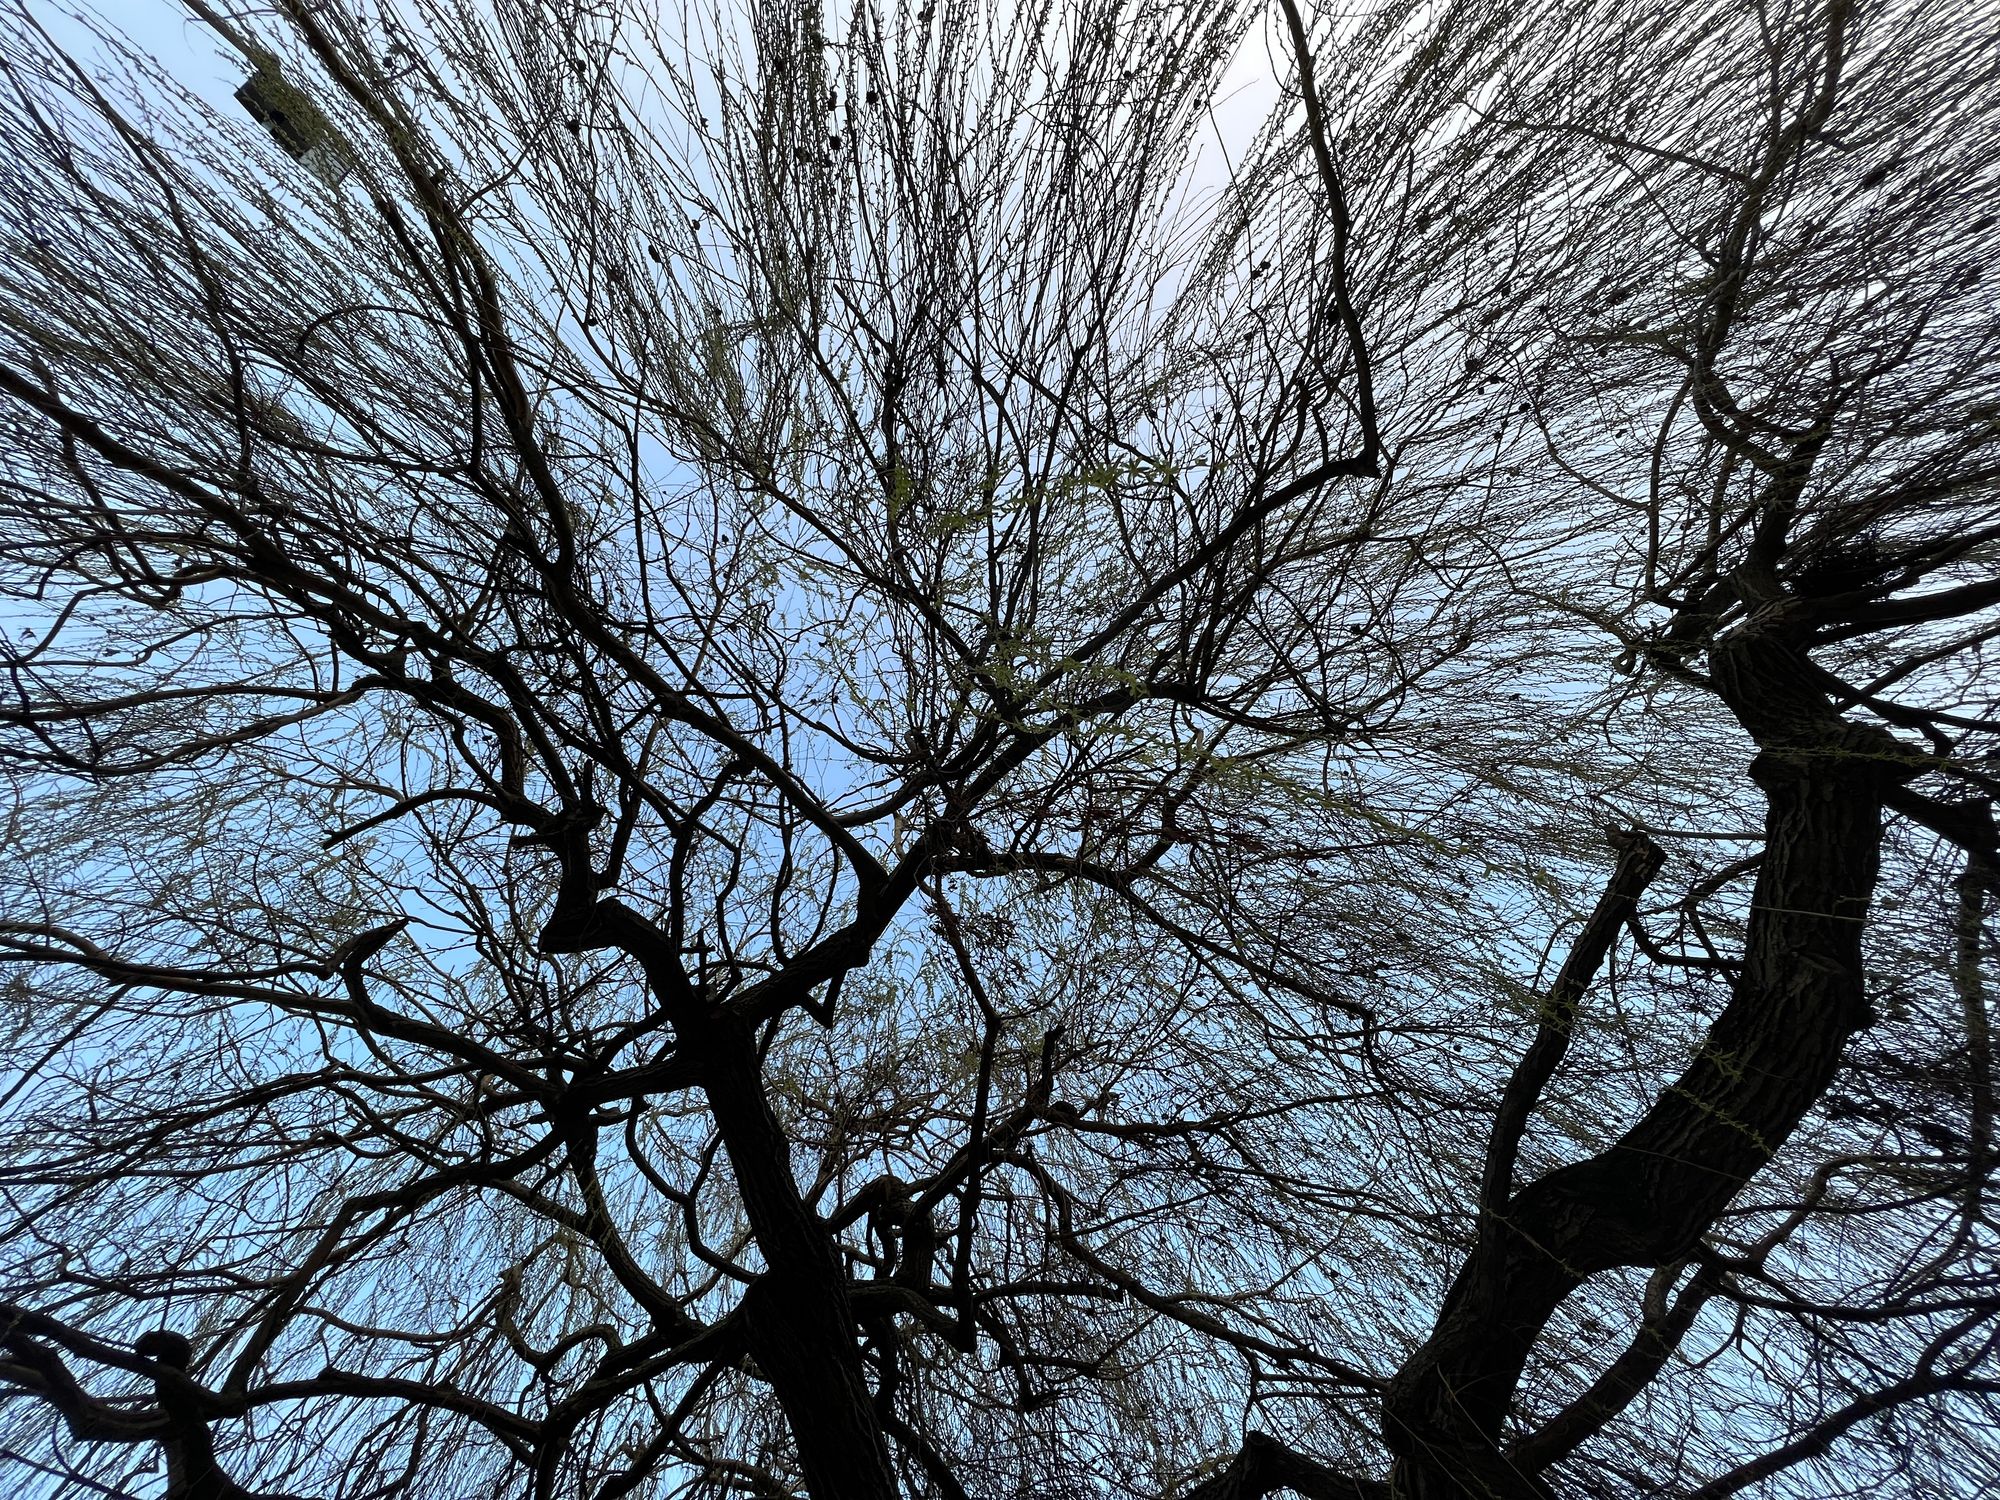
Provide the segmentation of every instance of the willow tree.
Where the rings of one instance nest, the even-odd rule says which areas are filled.
[[[1384,4],[1358,15],[1224,5],[657,8],[615,0],[183,1],[241,87],[210,100],[138,45],[16,0],[5,39],[0,364],[9,850],[0,911],[7,998],[0,1443],[27,1493],[405,1495],[1456,1497],[1974,1490],[1997,1474],[1992,1065],[1983,976],[1995,855],[1991,639],[2000,629],[2000,339],[1988,290],[2000,101],[1979,19],[1950,4]]]

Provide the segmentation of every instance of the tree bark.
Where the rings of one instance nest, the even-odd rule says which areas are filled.
[[[767,1270],[746,1292],[743,1313],[751,1353],[786,1415],[812,1500],[893,1500],[897,1493],[889,1455],[865,1381],[845,1273],[827,1226],[800,1196],[791,1168],[788,1139],[768,1103],[753,1032],[741,1022],[722,1020],[683,1034],[683,1043],[700,1056],[704,1088]]]
[[[1683,1258],[1752,1175],[1768,1162],[1831,1081],[1847,1039],[1870,1018],[1863,992],[1860,938],[1877,874],[1884,797],[1915,770],[1912,758],[1887,732],[1840,719],[1813,683],[1809,667],[1783,638],[1750,627],[1715,645],[1710,658],[1718,691],[1761,747],[1750,772],[1767,797],[1766,852],[1754,893],[1743,964],[1730,1000],[1689,1066],[1622,1137],[1596,1156],[1548,1172],[1488,1217],[1427,1341],[1396,1374],[1384,1406],[1384,1439],[1395,1454],[1393,1493],[1411,1500],[1521,1500],[1551,1493],[1533,1473],[1510,1463],[1501,1446],[1502,1426],[1532,1348],[1560,1301],[1589,1276],[1619,1266],[1655,1267]]]

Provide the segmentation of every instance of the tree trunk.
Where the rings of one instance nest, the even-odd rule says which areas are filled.
[[[792,1172],[787,1139],[767,1100],[753,1034],[740,1023],[723,1022],[682,1040],[701,1054],[705,1090],[767,1270],[745,1293],[744,1314],[751,1352],[787,1417],[812,1500],[893,1500],[897,1492],[889,1456],[864,1378],[845,1273],[826,1226],[801,1198]]]
[[[1595,1157],[1556,1169],[1527,1187],[1483,1223],[1476,1246],[1451,1289],[1430,1338],[1397,1373],[1384,1407],[1384,1439],[1395,1454],[1394,1494],[1414,1500],[1513,1500],[1550,1493],[1535,1474],[1511,1463],[1501,1447],[1502,1426],[1530,1352],[1558,1303],[1588,1276],[1618,1266],[1654,1267],[1684,1258],[1740,1189],[1776,1152],[1831,1081],[1848,1037],[1870,1018],[1863,992],[1860,938],[1877,873],[1884,795],[1913,772],[1909,757],[1888,733],[1840,719],[1813,685],[1809,668],[1784,640],[1745,632],[1715,646],[1710,656],[1718,690],[1761,747],[1751,772],[1767,797],[1766,845],[1747,930],[1744,964],[1730,1000],[1688,1068],[1620,1139]]]

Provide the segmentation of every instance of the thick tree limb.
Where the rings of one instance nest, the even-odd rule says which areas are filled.
[[[1378,1481],[1347,1475],[1294,1450],[1263,1433],[1248,1433],[1239,1454],[1226,1468],[1186,1493],[1182,1500],[1258,1500],[1277,1491],[1290,1491],[1309,1500],[1388,1500],[1390,1487]]]
[[[1612,832],[1609,838],[1619,857],[1612,876],[1577,939],[1542,1005],[1536,1036],[1506,1085],[1488,1143],[1480,1199],[1482,1215],[1504,1215],[1512,1193],[1512,1176],[1520,1142],[1532,1111],[1569,1046],[1576,1006],[1606,958],[1618,934],[1635,913],[1638,900],[1664,863],[1664,854],[1643,832]]]

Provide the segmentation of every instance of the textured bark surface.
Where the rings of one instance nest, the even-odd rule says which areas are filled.
[[[1589,1276],[1616,1267],[1656,1267],[1685,1258],[1717,1215],[1779,1148],[1830,1083],[1847,1039],[1870,1017],[1863,990],[1860,938],[1878,867],[1884,797],[1911,772],[1908,757],[1886,732],[1840,720],[1813,685],[1809,667],[1783,639],[1745,631],[1719,644],[1711,654],[1716,686],[1761,747],[1751,772],[1767,798],[1766,850],[1754,893],[1742,970],[1727,1004],[1689,1066],[1615,1143],[1593,1157],[1550,1171],[1488,1217],[1427,1341],[1396,1375],[1385,1406],[1384,1440],[1396,1455],[1394,1493],[1418,1500],[1503,1500],[1551,1493],[1534,1472],[1503,1452],[1503,1424],[1530,1352],[1557,1305]]]
[[[885,1443],[863,1375],[848,1284],[826,1225],[801,1198],[791,1170],[788,1141],[765,1093],[754,1037],[747,1025],[720,1024],[700,1038],[706,1092],[767,1269],[746,1295],[743,1312],[751,1353],[785,1412],[813,1500],[892,1500],[897,1491]]]

